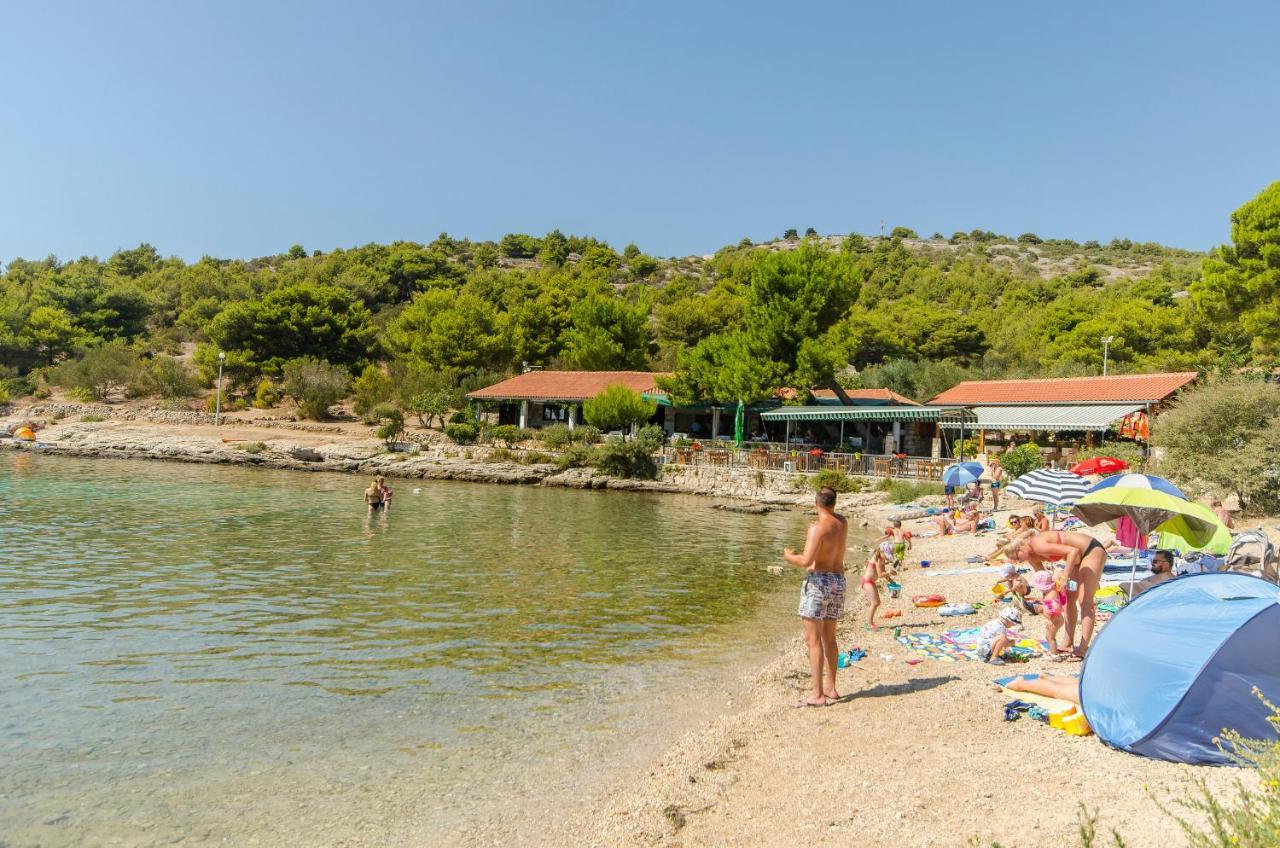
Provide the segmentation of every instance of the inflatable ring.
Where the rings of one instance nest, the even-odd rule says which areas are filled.
[[[947,602],[944,596],[935,594],[917,595],[912,597],[911,600],[914,606],[924,608],[938,607],[943,605]]]

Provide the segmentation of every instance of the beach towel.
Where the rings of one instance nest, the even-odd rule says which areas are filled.
[[[1116,523],[1116,538],[1119,543],[1129,548],[1137,547],[1141,551],[1147,549],[1147,539],[1145,534],[1140,534],[1136,525],[1128,516],[1121,516]]]
[[[981,628],[973,627],[961,629],[945,631],[941,638],[945,641],[954,645],[962,650],[972,652],[976,651],[977,643],[977,637]],[[1006,652],[1006,656],[1010,655],[1020,659],[1030,659],[1048,651],[1049,647],[1047,641],[1024,638],[1016,642]]]
[[[901,634],[896,640],[913,652],[925,658],[945,662],[954,662],[964,660],[977,659],[976,653],[971,649],[967,651],[935,635],[921,633]]]

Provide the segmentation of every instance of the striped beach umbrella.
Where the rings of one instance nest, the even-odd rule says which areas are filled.
[[[1089,482],[1076,474],[1066,471],[1042,468],[1022,475],[1007,487],[1007,492],[1023,499],[1058,506],[1071,506],[1091,489]]]

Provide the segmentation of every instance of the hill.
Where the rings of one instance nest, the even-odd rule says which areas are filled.
[[[928,396],[963,378],[1099,372],[1103,336],[1111,336],[1111,366],[1118,372],[1270,364],[1276,342],[1262,317],[1252,324],[1230,321],[1231,309],[1267,314],[1269,294],[1249,286],[1250,274],[1269,274],[1265,256],[1280,224],[1268,215],[1280,194],[1276,183],[1236,213],[1238,241],[1212,255],[1119,239],[1105,245],[980,231],[924,239],[902,227],[887,236],[788,236],[764,244],[740,243],[704,256],[659,258],[628,244],[621,252],[592,237],[510,234],[493,243],[441,236],[427,243],[397,242],[310,254],[298,244],[278,255],[243,260],[206,257],[195,263],[164,257],[147,244],[101,259],[11,261],[0,275],[0,373],[9,394],[26,394],[49,382],[97,395],[119,391],[189,397],[213,379],[221,350],[232,391],[278,393],[286,362],[310,358],[382,386],[386,397],[460,391],[528,364],[568,368],[677,370],[676,393],[719,398],[755,397],[780,385],[804,386],[837,380],[848,385],[887,386],[913,397]]]

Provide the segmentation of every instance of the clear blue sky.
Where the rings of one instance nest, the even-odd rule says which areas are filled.
[[[244,257],[278,253],[294,243],[322,249],[398,239],[429,240],[441,231],[477,239],[558,228],[669,256],[708,252],[744,237],[767,240],[788,227],[867,232],[902,224],[924,233],[973,229],[1102,240],[1118,236],[1202,249],[1228,239],[1230,212],[1280,175],[1280,5],[1161,2],[996,3],[514,2],[42,2],[4,4],[0,19],[0,258],[101,255],[148,240],[166,255]]]

